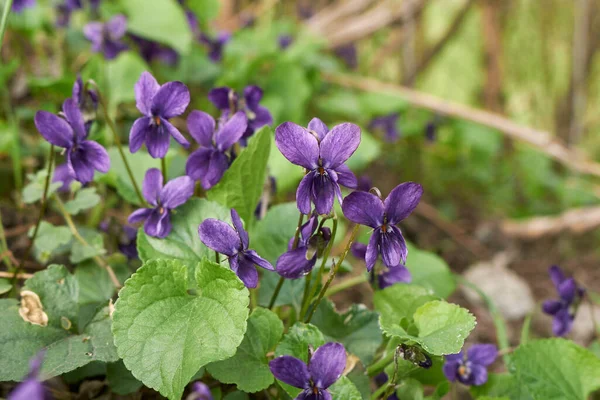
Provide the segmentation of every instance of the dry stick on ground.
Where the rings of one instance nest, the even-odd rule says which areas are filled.
[[[600,224],[600,206],[595,207],[588,207],[568,210],[556,216],[540,217],[536,217],[519,220],[506,220],[502,222],[501,229],[505,235],[522,239],[535,239],[547,235],[557,234],[566,231],[574,233],[582,233],[597,228]]]
[[[496,129],[510,137],[527,143],[570,168],[581,173],[588,174],[600,177],[600,164],[586,159],[582,153],[569,149],[547,131],[538,130],[515,123],[509,119],[497,114],[444,100],[435,96],[400,86],[379,81],[375,79],[346,74],[323,74],[323,80],[349,88],[381,93],[387,93],[401,97],[410,103],[416,106],[429,109],[441,115],[463,119]]]
[[[307,21],[307,25],[315,32],[323,32],[337,20],[351,15],[360,13],[372,3],[372,0],[340,0],[335,3],[326,7],[321,10]]]
[[[16,277],[12,272],[0,271],[0,278],[23,279],[27,279],[31,278],[34,274],[26,273],[20,273],[16,274]]]

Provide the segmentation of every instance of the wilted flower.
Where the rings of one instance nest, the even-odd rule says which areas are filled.
[[[329,228],[323,226],[317,233],[318,221],[318,215],[313,215],[306,223],[301,226],[299,238],[296,249],[293,248],[294,238],[290,239],[288,246],[288,251],[279,257],[276,264],[276,271],[283,277],[289,279],[296,279],[310,272],[313,268],[318,257],[329,241],[331,237],[331,233]]]
[[[465,385],[478,386],[484,384],[488,378],[487,367],[493,364],[498,354],[496,346],[489,344],[478,344],[472,346],[465,355],[463,351],[457,354],[444,356],[446,361],[443,367],[443,371],[447,379],[453,382],[457,380]]]
[[[8,396],[8,400],[45,400],[50,398],[40,378],[40,371],[44,355],[44,352],[41,352],[30,361],[30,368],[27,376]]]
[[[578,285],[574,278],[566,278],[560,268],[557,265],[550,267],[549,272],[550,277],[556,289],[559,296],[559,300],[548,300],[543,303],[543,311],[548,314],[553,316],[553,333],[557,336],[563,336],[569,333],[572,328],[576,313],[579,305],[585,292],[584,288]]]
[[[241,111],[234,114],[232,118],[227,121],[220,121],[220,127],[216,129],[215,120],[208,114],[204,112],[195,110],[190,113],[187,120],[188,129],[191,135],[202,147],[192,153],[188,158],[186,165],[186,174],[195,180],[200,180],[203,188],[207,190],[218,183],[229,166],[230,162],[229,158],[226,153],[230,147],[234,145],[242,136],[245,131],[247,126],[247,122],[245,114]]]
[[[210,59],[214,62],[220,62],[222,58],[223,49],[226,44],[231,38],[231,34],[227,32],[220,32],[214,39],[205,34],[204,33],[200,34],[200,42],[206,45],[208,49],[208,54]]]
[[[235,209],[231,209],[231,216],[234,228],[222,221],[210,218],[203,221],[200,225],[198,230],[200,239],[205,245],[211,249],[228,257],[230,267],[248,288],[255,288],[258,284],[258,274],[255,265],[268,270],[274,270],[273,266],[266,260],[261,257],[253,250],[248,250],[249,242],[248,233],[244,230],[241,219]]]
[[[292,356],[286,355],[278,357],[269,362],[269,367],[275,378],[287,384],[304,390],[294,400],[331,400],[331,395],[327,389],[337,381],[341,376],[345,368],[347,356],[343,345],[339,343],[329,342],[318,348],[310,358],[308,365],[301,360]]]
[[[36,2],[36,0],[14,0],[12,4],[11,11],[16,13],[20,13],[24,11],[25,9],[30,8],[35,6]]]
[[[38,130],[47,141],[56,146],[66,149],[66,155],[68,171],[70,175],[83,184],[93,181],[94,169],[106,174],[110,167],[110,160],[107,152],[101,145],[93,141],[87,140],[87,133],[81,111],[73,99],[67,99],[63,104],[63,111],[65,119],[46,111],[38,111],[35,116],[34,121]]]
[[[70,172],[67,163],[56,166],[53,175],[52,182],[61,182],[62,186],[57,189],[60,192],[70,192],[71,183],[75,180]]]
[[[102,52],[107,59],[113,59],[121,52],[128,47],[121,41],[127,30],[127,20],[124,15],[118,14],[106,23],[96,22],[88,23],[83,29],[84,34],[87,39],[92,42],[92,51],[97,52]]]
[[[98,95],[96,91],[92,89],[86,89],[84,84],[80,75],[78,75],[72,89],[72,97],[78,106],[82,113],[87,132],[89,131],[91,123],[96,117],[96,113],[98,106]]]
[[[198,381],[192,384],[192,391],[186,400],[213,400],[213,397],[209,387],[202,382]]]
[[[317,118],[313,118],[310,122],[307,129],[290,122],[286,122],[277,127],[275,137],[276,144],[281,153],[292,163],[303,167],[308,171],[297,188],[296,198],[299,211],[304,214],[311,214],[311,202],[315,203],[316,213],[321,214],[328,214],[332,211],[335,195],[342,203],[340,184],[347,187],[354,188],[357,184],[356,178],[352,172],[344,163],[353,154],[360,144],[360,128],[356,125],[349,123],[345,123],[335,126],[330,132],[324,123]]]
[[[400,264],[394,267],[390,268],[377,275],[378,283],[378,287],[381,289],[391,286],[396,283],[409,283],[413,280],[409,270],[404,265]],[[357,259],[366,260],[367,245],[356,242],[351,245],[351,252]]]
[[[381,254],[383,262],[389,269],[405,263],[408,251],[401,231],[395,225],[409,216],[419,203],[423,190],[421,185],[411,182],[407,182],[399,185],[391,191],[387,198],[383,201],[377,196],[369,192],[356,191],[347,196],[342,203],[342,209],[346,218],[358,224],[370,226],[373,230],[366,252],[365,258],[367,270],[371,271],[377,260],[379,254]]]
[[[208,97],[215,107],[223,112],[223,117],[227,118],[232,112],[243,111],[246,115],[248,122],[243,138],[248,138],[257,130],[263,126],[272,124],[273,120],[269,110],[259,104],[263,95],[262,89],[257,86],[245,86],[243,98],[240,100],[237,94],[232,88],[224,87],[214,88],[209,92]]]
[[[193,194],[194,190],[194,181],[187,176],[181,176],[170,181],[163,186],[163,177],[160,170],[152,168],[146,172],[142,188],[143,196],[153,208],[142,208],[135,211],[128,218],[128,223],[137,223],[145,220],[144,229],[146,234],[153,237],[164,238],[170,233],[172,226],[170,219],[170,211],[185,203]]]
[[[385,134],[385,139],[389,142],[393,142],[397,141],[400,137],[400,133],[397,127],[397,123],[399,118],[399,113],[391,113],[391,114],[374,118],[369,124],[369,128],[375,130],[380,130]]]
[[[154,158],[163,158],[168,150],[171,136],[184,147],[188,147],[189,143],[176,127],[171,124],[168,120],[183,113],[190,102],[190,94],[188,88],[181,82],[175,81],[166,83],[161,86],[148,71],[142,73],[135,86],[136,107],[144,116],[136,120],[131,128],[129,142],[130,150],[133,154],[138,151],[145,141],[149,154]]]

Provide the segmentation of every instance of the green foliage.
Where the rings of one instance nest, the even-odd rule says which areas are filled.
[[[171,218],[173,229],[167,238],[163,239],[154,238],[145,234],[142,227],[138,233],[137,246],[140,258],[144,262],[154,258],[179,259],[189,267],[193,277],[193,271],[198,262],[206,257],[214,257],[214,252],[206,247],[200,240],[198,234],[198,225],[207,218],[213,218],[225,221],[230,223],[230,211],[220,204],[202,199],[192,198],[184,205],[176,209]]]
[[[545,339],[530,342],[517,348],[512,355],[512,368],[516,377],[527,389],[534,400],[584,400],[588,398],[589,394],[600,387],[600,359],[588,350],[570,341],[563,339]]]
[[[125,366],[122,360],[116,361],[118,362],[108,364],[106,374],[109,386],[114,393],[121,395],[126,395],[137,391],[144,385],[138,380],[137,380]]]
[[[128,31],[144,38],[160,42],[169,46],[181,53],[188,54],[193,38],[192,33],[188,24],[183,10],[175,0],[153,0],[152,7],[148,7],[145,0],[122,0],[121,4],[125,11],[128,17]]]
[[[327,341],[336,341],[342,343],[348,352],[354,354],[360,358],[364,365],[368,365],[372,361],[376,351],[382,343],[382,336],[379,328],[378,313],[369,310],[363,305],[357,304],[353,304],[350,309],[342,314],[337,313],[332,302],[328,300],[323,300],[317,309],[311,321],[324,335]]]
[[[479,399],[487,397],[494,398],[506,398],[510,400],[531,400],[532,398],[528,393],[522,383],[515,378],[515,376],[507,373],[499,374],[490,373],[488,376],[488,380],[484,385],[471,387],[470,392],[475,398]]]
[[[192,283],[188,278],[188,267],[179,260],[148,260],[126,283],[115,305],[112,328],[118,352],[127,367],[137,379],[171,399],[180,399],[185,386],[201,367],[211,362],[226,359],[234,355],[244,336],[248,314],[248,291],[232,271],[204,259],[195,269],[195,278]]]
[[[0,278],[0,294],[2,294],[6,293],[11,290],[12,286],[9,280],[4,278]]]
[[[430,252],[420,250],[409,244],[409,253],[407,261],[407,265],[412,277],[412,283],[430,289],[437,296],[443,298],[447,298],[453,293],[456,288],[456,284],[455,279],[446,262],[441,258],[435,254]]]
[[[149,70],[148,66],[136,52],[130,51],[120,53],[114,60],[106,61],[106,83],[109,93],[108,103],[111,110],[115,110],[118,105],[122,103],[127,103],[135,100],[135,93],[133,88],[143,72]],[[128,19],[128,26],[131,27],[131,19]],[[111,171],[113,167],[111,164]]]
[[[55,226],[47,222],[43,221],[40,224],[38,233],[34,245],[37,257],[41,262],[45,263],[63,246],[67,245],[72,239],[72,235],[68,227],[62,226]],[[32,227],[29,232],[30,238],[33,234],[34,228]]]
[[[394,285],[376,293],[374,299],[375,308],[380,314],[380,324],[382,329],[387,335],[419,344],[426,351],[434,355],[454,354],[460,351],[466,338],[475,325],[475,318],[466,310],[456,305],[434,299],[427,289],[413,285]]]
[[[35,325],[26,321],[19,315],[19,303],[13,299],[0,300],[0,313],[5,329],[0,331],[0,352],[4,355],[0,359],[0,380],[18,380],[27,374],[29,360],[45,348],[45,354],[42,370],[43,376],[50,377],[68,372],[94,361],[114,362],[118,359],[110,330],[110,318],[108,314],[108,307],[102,307],[95,314],[89,323],[79,325],[79,288],[77,280],[63,266],[53,265],[37,273],[27,281],[24,289],[32,291],[38,295],[44,311],[48,317],[48,326]]]
[[[261,196],[267,175],[266,169],[273,135],[272,131],[267,125],[253,136],[248,145],[235,160],[223,176],[220,182],[207,193],[207,199],[215,201],[229,208],[234,208],[246,223],[250,224],[254,217],[254,212]]]
[[[265,389],[273,383],[274,379],[270,371],[266,354],[275,348],[283,333],[283,324],[279,317],[268,309],[256,308],[249,317],[245,336],[235,355],[229,359],[209,364],[207,369],[211,375],[223,383],[236,384],[239,389],[248,392],[255,392]]]
[[[93,207],[99,203],[101,199],[99,195],[96,192],[96,188],[91,187],[82,189],[76,192],[74,199],[69,201],[65,203],[65,208],[68,213],[72,215],[77,215],[80,211],[88,209]]]
[[[47,169],[43,169],[34,174],[28,174],[27,176],[30,181],[23,189],[22,196],[23,201],[28,204],[34,203],[42,199],[44,191],[46,177],[47,177]],[[62,186],[62,182],[50,182],[47,196],[50,197],[56,190]]]
[[[423,386],[417,379],[409,378],[402,381],[399,385],[396,391],[397,399],[402,399],[423,400],[424,396],[424,391]]]
[[[102,234],[97,231],[83,228],[78,231],[85,240],[86,244],[84,244],[78,240],[74,240],[71,250],[70,261],[75,264],[91,258],[105,254],[104,241]]]

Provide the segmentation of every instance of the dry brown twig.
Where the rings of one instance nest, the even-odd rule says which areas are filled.
[[[522,239],[536,239],[546,235],[551,235],[560,233],[566,231],[573,233],[582,233],[597,228],[600,224],[600,206],[596,206],[568,210],[556,216],[536,217],[519,220],[506,220],[502,222],[501,229],[505,235]]]

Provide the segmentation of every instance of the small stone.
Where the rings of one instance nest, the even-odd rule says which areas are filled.
[[[594,336],[594,320],[598,323],[600,320],[600,307],[594,305],[593,307],[587,302],[583,302],[578,308],[571,332],[567,336],[571,338],[576,342],[582,345],[587,345]],[[592,317],[592,311],[593,309],[594,318]]]

